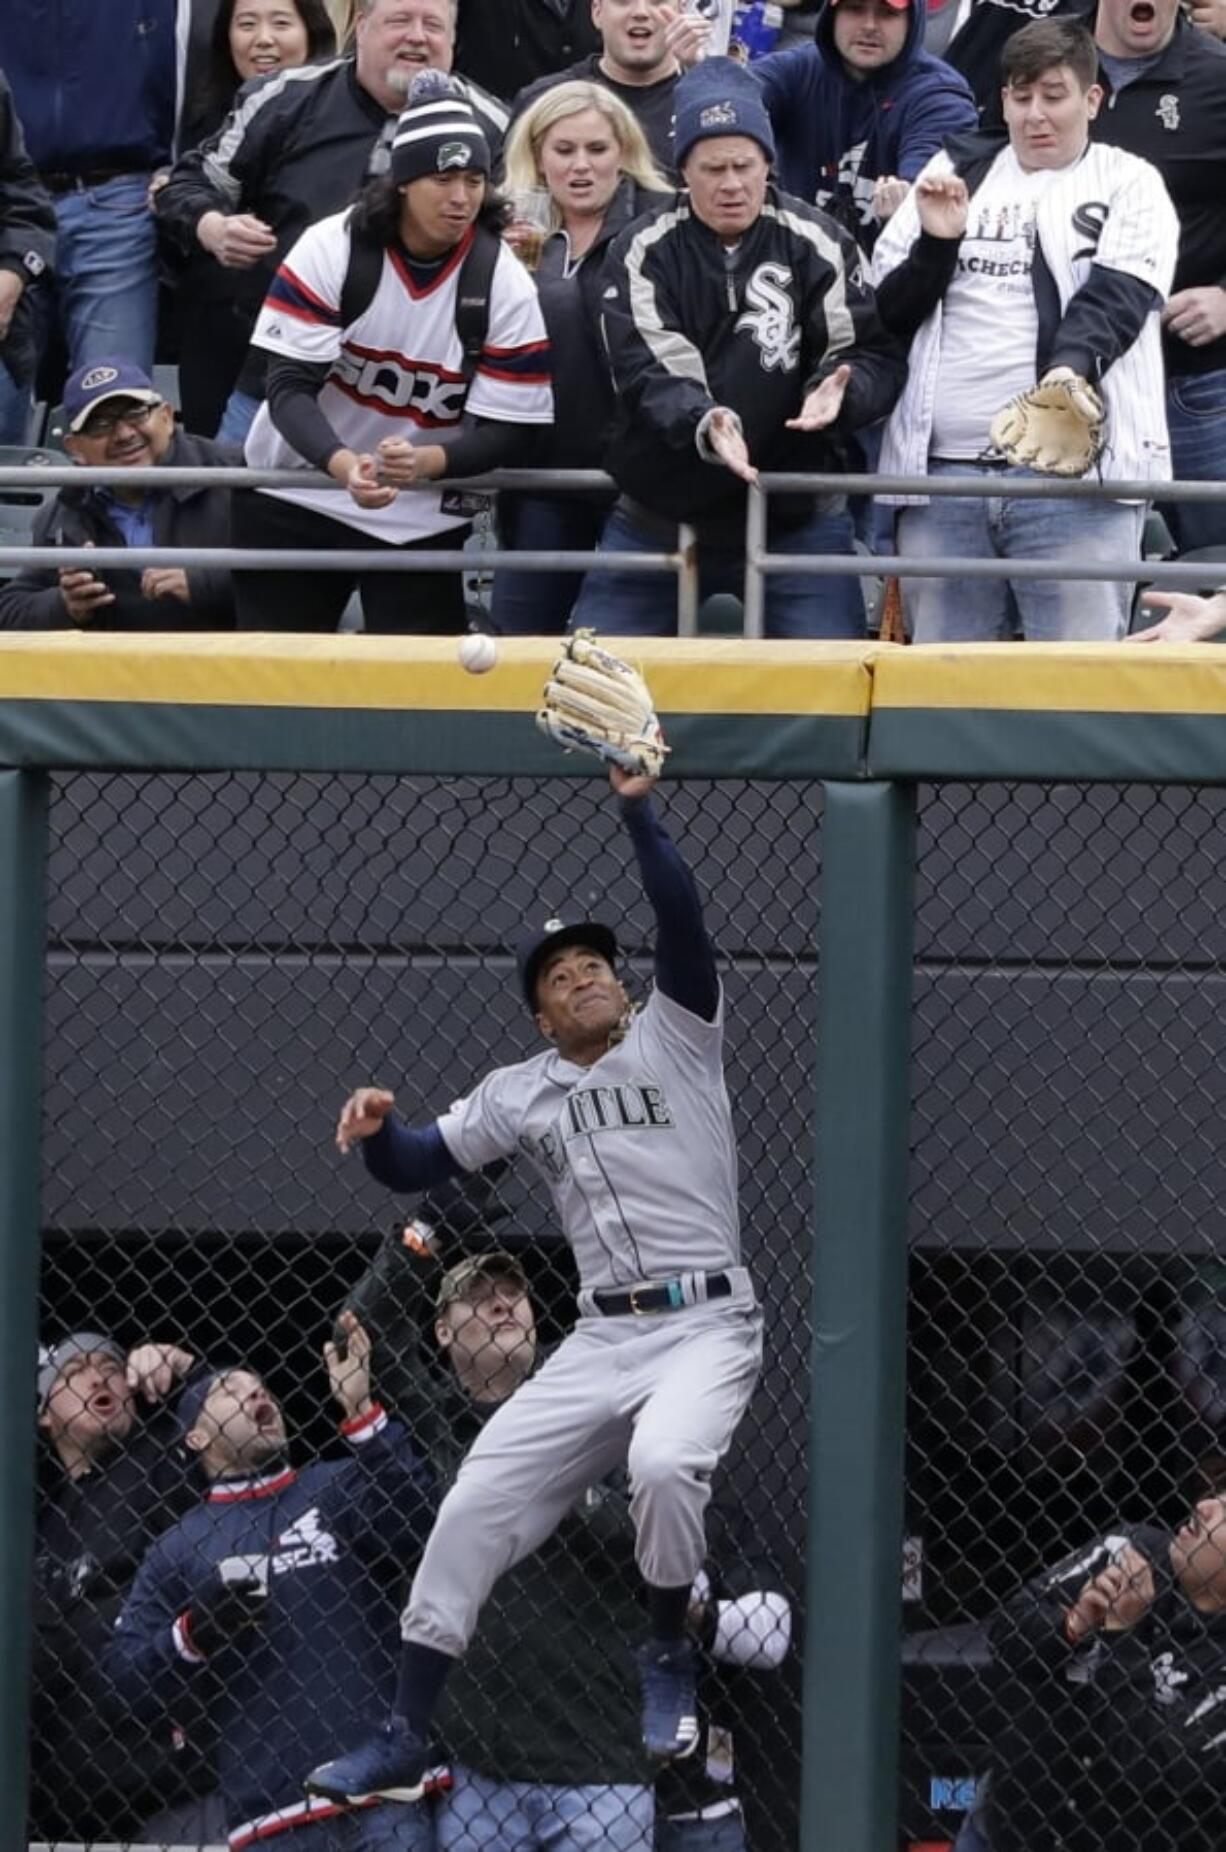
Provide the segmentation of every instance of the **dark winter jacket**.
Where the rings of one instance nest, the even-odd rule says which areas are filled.
[[[214,568],[189,568],[187,574],[192,599],[186,605],[174,599],[145,599],[140,590],[141,568],[99,570],[98,574],[116,594],[116,603],[103,607],[89,625],[92,630],[158,631],[232,629],[235,621],[231,574]],[[177,486],[155,493],[153,514],[154,544],[160,547],[226,547],[230,541],[230,492],[227,488]],[[100,490],[65,488],[38,514],[32,542],[40,547],[119,546],[125,543]],[[72,629],[59,588],[57,568],[28,568],[0,587],[0,629]],[[176,431],[164,460],[164,466],[241,466],[242,454],[232,447]]]
[[[171,158],[176,102],[176,39],[190,0],[25,0],[10,0],[0,8],[0,63],[12,87],[31,158],[40,172],[84,173],[99,170],[148,172]]]
[[[568,245],[564,232],[557,232],[546,241],[536,279],[553,361],[555,419],[550,435],[547,467],[600,469],[616,403],[608,358],[601,338],[600,317],[610,250],[614,240],[629,224],[673,196],[643,190],[626,177],[611,201],[601,232],[572,276],[565,275]]]
[[[993,1752],[991,1842],[995,1852],[1178,1852],[1219,1852],[1226,1839],[1226,1615],[1203,1616],[1192,1606],[1170,1573],[1170,1533],[1147,1527],[1126,1527],[1102,1537],[1029,1583],[993,1622],[991,1631],[1001,1712],[1010,1720]],[[1135,1627],[1121,1632],[1096,1631],[1074,1646],[1064,1633],[1064,1618],[1086,1581],[1098,1574],[1128,1542],[1152,1564],[1156,1593],[1151,1609]]]
[[[577,59],[602,48],[601,34],[592,22],[590,0],[459,0],[454,68],[498,97],[508,100],[529,83],[546,74],[555,73]]]
[[[108,1665],[117,1688],[154,1725],[193,1692],[205,1702],[217,1732],[221,1791],[232,1845],[238,1848],[257,1835],[303,1821],[303,1773],[341,1746],[355,1742],[388,1710],[394,1688],[399,1605],[434,1516],[434,1478],[399,1426],[377,1410],[343,1428],[355,1451],[352,1459],[275,1472],[255,1480],[218,1480],[203,1501],[157,1542],[142,1565],[113,1637]],[[269,1560],[269,1606],[264,1621],[204,1655],[192,1634],[192,1614],[217,1588],[217,1565],[229,1557],[255,1555]],[[292,1809],[276,1826],[265,1816]]]
[[[884,175],[913,180],[930,158],[953,134],[975,127],[978,113],[968,84],[951,66],[923,50],[924,0],[912,0],[905,46],[896,60],[859,82],[850,79],[833,41],[833,8],[828,0],[818,18],[814,41],[772,54],[749,67],[762,87],[775,132],[777,151],[776,171],[781,189],[822,206],[868,249],[880,228],[871,210],[874,181]]]
[[[717,405],[739,414],[752,463],[764,470],[823,470],[842,466],[850,433],[888,414],[906,379],[902,350],[883,329],[852,238],[817,209],[768,187],[763,213],[732,252],[692,211],[685,193],[622,233],[612,247],[603,304],[603,325],[617,393],[617,417],[605,464],[627,496],[670,520],[700,520],[726,541],[743,517],[745,484],[699,448],[699,426]],[[839,418],[828,430],[813,433],[787,432],[784,423],[798,413],[806,393],[845,362],[853,368]],[[772,502],[777,521],[800,521],[812,510],[812,497],[790,497]]]
[[[53,205],[41,183],[27,154],[10,87],[0,73],[0,268],[21,277],[24,287],[5,336],[0,343],[0,360],[20,386],[29,384],[37,367],[36,293],[46,291],[54,262],[56,223]]]
[[[210,1781],[201,1733],[182,1710],[150,1729],[115,1692],[104,1666],[114,1624],[147,1547],[199,1499],[199,1486],[189,1471],[172,1410],[162,1407],[139,1423],[128,1443],[78,1478],[69,1477],[49,1451],[42,1465],[38,1495],[33,1609],[34,1631],[31,1728],[32,1836],[44,1840],[115,1840],[141,1836],[136,1829],[147,1815]]]
[[[1173,291],[1207,285],[1226,286],[1226,44],[1180,19],[1160,60],[1142,76],[1115,94],[1105,71],[1100,74],[1108,95],[1090,130],[1092,139],[1120,147],[1151,162],[1162,176],[1180,222],[1179,252]],[[1163,343],[1168,374],[1196,374],[1226,370],[1226,335],[1199,348],[1170,335]]]

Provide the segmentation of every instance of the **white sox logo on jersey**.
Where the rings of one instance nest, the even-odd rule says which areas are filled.
[[[1073,250],[1072,261],[1076,262],[1086,259],[1092,259],[1098,247],[1109,212],[1108,203],[1101,201],[1088,201],[1079,205],[1073,212],[1071,221],[1073,232],[1086,240],[1085,244]]]
[[[1165,93],[1159,98],[1155,112],[1166,131],[1177,131],[1180,125],[1179,97],[1172,93]]]
[[[463,379],[440,374],[438,368],[406,366],[391,356],[364,356],[345,347],[334,363],[332,374],[362,400],[396,410],[412,410],[430,422],[451,423],[459,420],[468,390]]]
[[[792,283],[792,272],[789,266],[768,262],[758,266],[749,278],[745,291],[746,299],[753,307],[744,311],[735,324],[737,331],[747,330],[760,350],[762,367],[766,370],[793,371],[799,363],[801,334],[795,327],[795,309],[787,288]]]
[[[303,1568],[315,1563],[331,1563],[338,1560],[339,1552],[335,1537],[323,1527],[317,1508],[312,1507],[278,1536],[270,1562],[270,1573],[279,1574]]]

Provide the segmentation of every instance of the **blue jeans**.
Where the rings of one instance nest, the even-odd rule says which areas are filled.
[[[436,1844],[433,1802],[406,1804],[385,1802],[300,1826],[274,1836],[278,1852],[435,1852]]]
[[[506,493],[499,497],[498,524],[501,545],[508,549],[543,551],[595,550],[608,512],[608,502],[595,503],[570,497]],[[501,568],[495,571],[491,612],[494,624],[503,635],[560,634],[564,629],[583,582],[583,572],[561,573]]]
[[[436,1816],[437,1852],[589,1852],[652,1852],[654,1803],[651,1789],[646,1786],[598,1784],[570,1787],[522,1782],[500,1782],[453,1763],[453,1788],[439,1802]]]
[[[22,445],[27,442],[32,400],[29,386],[19,386],[0,359],[0,444]]]
[[[743,1819],[739,1811],[713,1820],[682,1820],[658,1819],[656,1829],[655,1852],[749,1852]]]
[[[148,174],[124,175],[84,191],[69,192],[55,199],[57,226],[56,286],[59,315],[72,369],[99,359],[118,356],[150,372],[154,361],[157,318],[157,268],[155,222],[147,202]]]
[[[1134,504],[1047,499],[1011,500],[1000,494],[980,499],[934,498],[925,505],[899,510],[897,551],[902,555],[927,561],[947,556],[980,559],[1126,562],[1139,559],[1144,507]],[[903,578],[901,589],[912,642],[996,641],[1011,635],[1009,595],[1011,590],[1027,641],[1116,641],[1126,631],[1133,589],[1132,583]],[[929,475],[986,475],[1006,486],[1009,479],[1035,474],[1023,469],[990,469],[968,462],[933,461]]]
[[[765,635],[774,638],[862,638],[865,633],[865,612],[859,582],[853,577],[821,577],[800,573],[769,574],[765,581]],[[572,617],[574,626],[586,625],[605,635],[675,635],[677,584],[673,573],[630,573],[594,567],[587,575]],[[782,530],[772,528],[768,544],[772,550],[811,555],[850,555],[854,552],[852,519],[846,509],[813,514],[801,524]],[[620,504],[610,513],[599,544],[602,553],[659,551],[676,542],[662,540],[661,523],[644,520]],[[728,549],[699,545],[700,596],[721,592],[743,593],[744,557],[739,534]]]
[[[262,403],[260,399],[235,387],[231,392],[224,409],[221,421],[216,433],[216,441],[242,447]]]
[[[1167,409],[1173,472],[1176,479],[1226,483],[1226,370],[1176,378],[1168,384]],[[1226,499],[1215,502],[1161,504],[1179,552],[1226,543]]]

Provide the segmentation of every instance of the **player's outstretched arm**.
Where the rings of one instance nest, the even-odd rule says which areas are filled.
[[[696,883],[649,800],[654,780],[625,772],[615,766],[610,768],[610,782],[620,801],[622,815],[635,850],[646,894],[656,916],[655,980],[662,993],[701,1019],[713,1022],[719,1006],[719,985],[713,946],[706,931]]]
[[[338,1119],[335,1137],[337,1150],[344,1156],[358,1143],[368,1172],[387,1188],[399,1191],[414,1191],[435,1187],[462,1171],[447,1147],[436,1122],[425,1128],[408,1127],[393,1114],[394,1095],[385,1089],[367,1087],[358,1089],[347,1098]]]

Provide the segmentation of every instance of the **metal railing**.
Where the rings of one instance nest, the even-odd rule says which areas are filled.
[[[1225,502],[1226,483],[1196,481],[1155,482],[977,476],[902,477],[873,474],[767,472],[748,488],[745,527],[744,632],[752,640],[765,635],[765,581],[769,575],[796,571],[818,577],[890,577],[1130,583],[1142,576],[1148,585],[1195,590],[1205,583],[1205,562],[1123,561],[1116,563],[947,557],[920,561],[896,554],[823,555],[770,552],[767,542],[769,496],[776,493],[871,496],[1153,501]],[[549,572],[587,571],[607,557],[595,550],[417,548],[376,553],[365,550],[92,547],[55,549],[58,567],[124,568],[134,565],[252,571],[319,570],[357,572],[494,571],[500,568]],[[6,490],[30,489],[33,470],[39,487],[167,488],[203,485],[252,490],[338,488],[332,478],[314,471],[248,469],[244,467],[127,469],[28,464],[0,466],[0,503]],[[411,491],[495,494],[499,491],[563,493],[616,492],[615,482],[602,470],[501,470],[477,477],[407,485]],[[679,522],[675,549],[616,554],[617,569],[635,573],[672,571],[677,579],[678,636],[695,637],[700,601],[700,562],[694,526]],[[46,567],[47,549],[31,546],[0,546],[0,566],[13,569]]]

